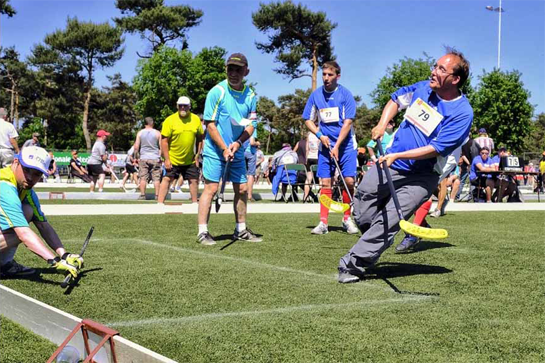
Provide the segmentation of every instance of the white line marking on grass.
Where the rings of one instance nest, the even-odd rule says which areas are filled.
[[[65,243],[79,243],[77,242],[83,243],[84,241],[84,239],[63,239],[62,242]],[[96,242],[101,241],[104,239],[96,238],[91,238],[90,242]]]
[[[162,244],[146,240],[130,239],[130,241],[157,247],[161,247],[181,252],[191,253],[209,258],[210,257],[245,263],[248,264],[280,271],[305,275],[314,277],[325,278],[332,281],[338,277],[335,275],[324,275],[308,271],[298,270],[287,267],[278,266],[246,259],[223,255],[213,254],[180,247]],[[393,292],[391,289],[363,282],[359,282],[357,285],[379,289],[384,291]]]
[[[217,313],[206,314],[175,318],[159,318],[130,321],[123,321],[108,323],[107,326],[114,327],[135,327],[147,325],[156,325],[189,323],[197,321],[235,317],[253,316],[257,315],[279,313],[288,313],[300,311],[312,311],[316,310],[345,308],[390,303],[401,303],[416,302],[436,298],[432,296],[409,296],[411,297],[380,300],[370,300],[339,304],[304,305],[263,310]]]

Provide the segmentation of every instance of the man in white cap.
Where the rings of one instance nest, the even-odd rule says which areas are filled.
[[[83,258],[76,254],[71,254],[66,251],[59,237],[42,212],[38,198],[32,187],[40,180],[43,175],[48,175],[48,169],[50,162],[50,156],[44,148],[30,146],[22,149],[20,154],[16,155],[11,166],[0,168],[0,278],[14,278],[28,276],[34,274],[35,270],[19,264],[13,259],[19,243],[23,243],[28,249],[45,260],[60,273],[67,274],[77,277],[78,271],[83,266]],[[42,237],[50,248],[45,245],[42,240],[29,226],[29,222],[33,222]]]
[[[14,126],[9,122],[5,120],[7,113],[4,108],[0,108],[0,168],[10,165],[13,161],[14,155],[15,153],[19,153],[19,148],[17,142],[18,134]]]
[[[158,203],[164,203],[169,187],[171,180],[177,180],[181,174],[184,180],[188,180],[191,198],[193,203],[197,203],[198,187],[198,182],[200,173],[198,157],[202,148],[203,142],[203,130],[200,118],[191,112],[191,103],[189,97],[183,96],[177,100],[177,112],[166,118],[162,125],[161,134],[162,138],[161,143],[161,147],[166,173],[161,183],[158,198]]]
[[[99,192],[102,192],[105,179],[106,173],[103,167],[103,163],[105,165],[107,161],[107,155],[106,150],[105,141],[111,134],[104,130],[99,130],[97,133],[97,138],[94,145],[93,144],[91,155],[87,163],[87,167],[89,176],[91,176],[93,180],[90,184],[90,192],[94,194],[95,185],[98,181]]]

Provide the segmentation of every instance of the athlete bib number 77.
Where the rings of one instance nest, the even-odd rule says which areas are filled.
[[[414,125],[427,136],[429,137],[431,134],[439,124],[444,117],[425,102],[419,98],[407,109],[407,110],[404,116],[406,120]]]

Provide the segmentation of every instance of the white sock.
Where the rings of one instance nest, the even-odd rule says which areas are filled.
[[[203,233],[208,232],[208,225],[206,224],[199,224],[198,227],[198,235],[202,234]]]
[[[103,189],[99,189],[98,192],[103,192]]]
[[[241,232],[245,230],[246,228],[246,223],[244,222],[242,223],[236,223],[236,230],[239,232]]]

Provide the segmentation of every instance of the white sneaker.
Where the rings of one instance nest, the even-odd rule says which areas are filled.
[[[359,228],[356,225],[352,218],[349,217],[347,220],[342,222],[343,228],[348,234],[359,234],[360,232]]]
[[[439,218],[441,215],[441,211],[436,209],[431,213],[430,212],[430,216],[434,218]]]
[[[311,232],[311,234],[320,235],[329,233],[328,232],[328,225],[327,225],[320,221],[320,222]]]

